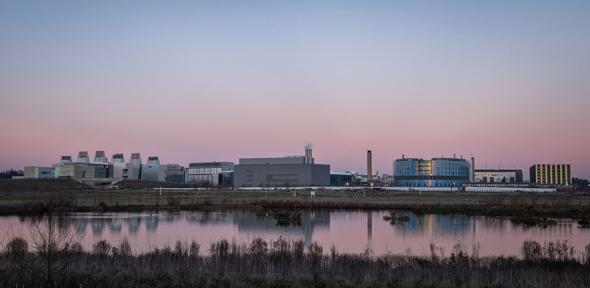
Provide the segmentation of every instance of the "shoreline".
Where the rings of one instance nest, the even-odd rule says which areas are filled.
[[[315,197],[309,196],[309,192],[295,191],[235,191],[227,189],[211,189],[192,192],[166,192],[161,195],[158,191],[144,190],[101,190],[0,192],[0,215],[35,215],[51,212],[136,212],[230,210],[276,210],[319,209],[342,210],[405,210],[420,214],[457,214],[479,216],[516,216],[585,219],[590,217],[590,193],[480,193],[458,192],[395,192],[354,190],[350,191],[316,191]]]

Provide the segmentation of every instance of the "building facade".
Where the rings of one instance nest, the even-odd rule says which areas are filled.
[[[398,159],[394,162],[394,186],[403,187],[457,187],[469,182],[470,174],[470,163],[464,159],[452,158],[435,158],[428,160],[413,158],[404,158]]]
[[[166,165],[160,165],[159,157],[155,156],[149,156],[146,164],[142,166],[141,171],[141,175],[140,180],[147,181],[160,182],[164,182],[166,177],[165,173],[166,171]]]
[[[55,173],[55,178],[70,178],[78,180],[87,179],[97,179],[112,178],[112,165],[107,163],[85,163],[71,162],[69,163],[59,163],[54,165]]]
[[[513,170],[503,169],[481,169],[474,171],[474,182],[477,183],[523,183],[523,174],[522,170],[517,169]]]
[[[182,183],[185,182],[185,169],[183,166],[176,164],[167,164],[166,166],[165,177],[165,181],[168,182]]]
[[[55,178],[54,172],[54,168],[52,167],[41,167],[31,166],[27,166],[25,167],[24,168],[24,178],[45,179],[50,179]]]
[[[185,181],[188,183],[196,183],[211,186],[226,186],[230,180],[225,177],[231,177],[231,173],[234,169],[234,162],[201,162],[199,163],[190,163],[186,171]]]
[[[564,186],[568,186],[572,184],[572,169],[571,164],[536,164],[530,167],[530,182],[536,184],[547,185]]]
[[[349,186],[353,185],[353,174],[349,172],[331,172],[330,175],[330,186]]]

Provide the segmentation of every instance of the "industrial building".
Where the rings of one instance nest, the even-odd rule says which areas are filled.
[[[67,163],[59,163],[54,165],[55,173],[55,178],[70,178],[78,180],[93,179],[112,178],[112,165],[105,163],[88,163],[71,162]]]
[[[523,183],[523,174],[522,170],[518,169],[511,170],[509,169],[480,169],[474,171],[474,183],[508,183],[512,184],[519,183]]]
[[[469,182],[471,175],[471,165],[467,160],[460,158],[435,158],[428,160],[413,158],[406,158],[402,155],[402,159],[395,160],[394,165],[394,186],[403,187],[456,187],[461,186],[465,183]]]
[[[127,166],[128,171],[127,172],[127,179],[130,180],[137,180],[141,179],[142,166],[143,166],[140,153],[133,153],[132,152],[130,161]]]
[[[121,153],[117,153],[119,154],[113,154],[111,162],[113,167],[113,171],[112,175],[113,179],[127,179],[128,175],[127,163],[125,163],[124,155]]]
[[[530,167],[530,182],[534,184],[548,185],[561,186],[568,186],[572,184],[572,169],[571,164],[536,164]]]
[[[187,169],[186,174],[186,183],[196,183],[209,186],[231,186],[231,180],[234,168],[234,162],[201,162],[199,163],[190,163]]]
[[[293,156],[274,158],[239,158],[239,164],[234,166],[234,186],[239,187],[281,187],[292,186],[296,187],[317,186],[326,186],[330,185],[330,166],[325,164],[315,164],[313,158],[311,145],[305,145],[305,156]]]
[[[50,179],[55,178],[54,172],[54,168],[52,167],[41,167],[31,166],[28,166],[24,167],[24,178],[27,178],[32,179],[30,178],[39,179]]]
[[[139,180],[159,182],[164,182],[166,177],[166,166],[160,164],[159,157],[155,156],[149,156],[146,164],[142,165],[141,172],[141,176]]]
[[[172,182],[181,183],[185,182],[185,168],[182,166],[178,164],[167,164],[165,170],[165,181],[168,182]]]

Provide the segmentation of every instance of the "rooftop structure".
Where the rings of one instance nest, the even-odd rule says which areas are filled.
[[[95,154],[94,162],[97,163],[108,163],[108,158],[107,160],[106,153],[103,151],[96,151]]]
[[[78,157],[77,162],[82,163],[88,163],[90,162],[88,154],[88,151],[81,151],[78,153]]]

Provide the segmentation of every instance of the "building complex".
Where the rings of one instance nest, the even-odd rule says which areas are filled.
[[[231,162],[190,162],[187,167],[177,164],[161,164],[158,156],[149,156],[144,164],[139,153],[131,153],[130,162],[126,162],[124,154],[120,153],[113,154],[109,162],[105,151],[96,151],[92,160],[87,151],[80,151],[75,162],[70,155],[62,155],[59,162],[50,167],[25,166],[23,178],[69,178],[82,182],[94,184],[114,184],[122,180],[135,180],[159,182],[190,183],[201,186],[244,187],[309,187],[332,186],[373,186],[420,187],[523,187],[531,186],[544,187],[572,186],[572,164],[536,164],[530,167],[530,182],[523,180],[523,171],[519,169],[475,169],[475,159],[471,157],[470,162],[462,157],[422,159],[418,158],[407,158],[403,155],[393,163],[393,175],[373,173],[373,152],[367,149],[366,175],[355,172],[331,172],[329,164],[315,164],[311,145],[306,145],[304,155],[266,158],[240,158],[238,164]]]

